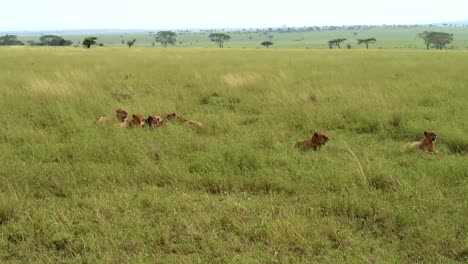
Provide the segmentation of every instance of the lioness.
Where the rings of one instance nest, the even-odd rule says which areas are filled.
[[[437,134],[433,131],[424,131],[424,137],[425,137],[422,141],[412,142],[407,144],[408,148],[411,149],[419,149],[428,152],[433,153],[437,153],[436,149],[435,148],[435,143],[437,139]]]
[[[171,121],[178,121],[185,124],[196,127],[203,127],[203,124],[200,122],[192,120],[189,120],[185,118],[174,112],[166,115],[166,120]]]
[[[130,123],[130,127],[144,127],[145,125],[145,120],[143,116],[144,115],[134,114],[133,113],[132,118],[133,118],[131,122]]]
[[[297,147],[305,150],[308,149],[319,150],[321,146],[326,144],[326,143],[331,139],[322,132],[315,132],[310,139],[299,141],[294,145]]]
[[[116,115],[115,118],[117,119],[121,126],[125,126],[123,124],[127,123],[128,113],[126,110],[122,109],[118,108],[120,109],[114,110],[116,111]],[[97,120],[98,124],[103,125],[110,124],[115,121],[114,117],[108,116],[102,116]]]
[[[150,127],[161,127],[163,125],[164,121],[162,117],[160,116],[147,116],[149,117],[145,120],[147,125]]]

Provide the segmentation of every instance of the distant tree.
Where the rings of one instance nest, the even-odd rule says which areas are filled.
[[[431,43],[436,49],[441,50],[448,44],[453,41],[453,34],[446,33],[444,32],[425,31],[423,32],[418,34],[418,37],[422,38],[424,41],[426,45],[427,50],[429,50]]]
[[[352,45],[348,43],[347,46],[348,49],[351,49],[352,47]]]
[[[156,34],[155,41],[158,42],[159,42],[165,47],[169,44],[174,45],[176,42],[176,38],[177,34],[171,31],[160,31]]]
[[[48,46],[70,46],[72,43],[72,41],[63,39],[62,37],[54,35],[43,35],[39,38],[41,45]]]
[[[127,44],[130,49],[134,44],[136,41],[136,39],[134,39],[130,41],[127,41]]]
[[[227,34],[223,33],[213,33],[209,35],[210,40],[217,43],[220,49],[224,47],[224,43],[225,41],[229,41],[231,38],[231,36]]]
[[[0,46],[17,46],[24,45],[24,43],[18,40],[16,35],[7,35],[0,37]]]
[[[358,45],[363,43],[365,44],[367,49],[368,49],[368,45],[371,44],[372,44],[376,42],[376,39],[374,38],[369,38],[367,39],[358,39],[357,42],[358,40]]]
[[[270,41],[274,38],[274,35],[269,35],[267,36]]]
[[[334,45],[335,46],[338,46],[338,48],[342,48],[340,46],[341,41],[342,42],[347,40],[345,38],[341,38],[339,39],[335,39],[328,41],[329,48],[332,49]]]
[[[274,44],[273,42],[269,41],[264,41],[260,44],[268,48],[270,46]]]
[[[432,41],[435,48],[439,50],[446,48],[447,47],[445,46],[453,41],[453,34],[446,33],[442,32],[437,32],[437,34],[434,34],[432,37]]]
[[[31,46],[38,46],[36,45],[41,43],[38,43],[33,40],[27,40],[26,43]]]
[[[84,48],[88,48],[88,50],[91,46],[96,44],[97,37],[87,37],[83,40],[82,44]]]

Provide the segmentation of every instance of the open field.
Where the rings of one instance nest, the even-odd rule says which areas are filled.
[[[468,261],[468,73],[468,52],[455,51],[239,49],[68,48],[2,47],[0,51],[0,196],[0,262],[153,263],[343,263],[396,263],[401,262],[452,263]],[[173,123],[157,129],[122,129],[115,126],[101,127],[94,122],[100,115],[112,115],[119,106],[132,113],[163,114],[175,111],[205,124],[201,130]],[[439,134],[437,155],[402,151],[404,143],[422,139],[423,130],[434,130]],[[333,139],[319,152],[301,152],[293,147],[295,142],[309,137],[313,131],[324,131]]]
[[[275,43],[270,49],[286,48],[305,49],[309,48],[314,49],[328,49],[327,41],[338,38],[346,38],[347,40],[341,46],[345,49],[347,44],[351,45],[353,49],[365,49],[365,45],[357,45],[356,39],[374,37],[378,41],[374,44],[370,45],[369,49],[411,49],[424,50],[426,47],[423,40],[417,37],[417,34],[426,31],[440,31],[454,34],[454,41],[447,46],[448,48],[462,50],[468,49],[468,27],[419,27],[397,28],[388,28],[379,27],[375,28],[349,30],[342,29],[338,30],[330,30],[299,32],[260,32],[224,29],[223,32],[230,34],[232,38],[229,42],[226,42],[225,48],[265,48],[259,44],[268,39],[269,34],[274,37],[270,40]],[[124,33],[122,34],[98,34],[76,35],[65,35],[64,38],[71,40],[76,44],[88,36],[98,36],[98,43],[102,43],[106,46],[125,46],[121,42],[122,40],[126,41],[136,39],[136,46],[142,47],[147,46],[151,46],[155,38],[147,34]],[[211,33],[199,32],[179,32],[177,38],[177,44],[173,47],[182,48],[193,47],[204,48],[211,48],[216,47],[216,43],[210,42],[208,35]],[[20,36],[20,39],[25,42],[29,40],[38,40],[39,36]],[[162,48],[160,44],[156,43],[156,48]]]

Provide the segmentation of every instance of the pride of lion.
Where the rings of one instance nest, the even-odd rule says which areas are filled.
[[[132,114],[132,120],[128,121],[128,112],[125,110],[120,108],[115,110],[116,114],[115,117],[107,116],[103,116],[98,119],[98,124],[103,125],[108,125],[116,122],[121,127],[129,128],[136,127],[151,127],[155,128],[162,127],[165,122],[175,121],[190,126],[197,127],[199,128],[204,126],[200,121],[189,120],[178,114],[174,112],[170,113],[163,117],[159,116],[150,115],[146,118],[140,114]]]
[[[145,119],[143,115],[137,114],[132,114],[132,120],[128,121],[128,112],[125,110],[120,108],[115,110],[116,114],[115,117],[105,116],[100,117],[97,122],[101,125],[106,125],[114,123],[116,118],[119,126],[124,128],[141,127],[147,127],[158,128],[163,126],[167,122],[178,122],[190,126],[198,128],[204,127],[200,121],[189,120],[174,112],[168,114],[163,117],[159,116],[150,115]],[[437,139],[437,134],[433,131],[424,131],[424,139],[421,141],[407,143],[404,147],[409,150],[421,150],[426,152],[435,154],[437,152],[435,148],[435,143]],[[323,132],[314,132],[312,136],[308,139],[298,141],[294,146],[303,150],[312,150],[317,151],[329,141],[330,137]]]

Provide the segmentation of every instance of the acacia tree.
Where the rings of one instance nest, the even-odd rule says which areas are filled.
[[[0,46],[11,46],[24,45],[24,43],[18,40],[16,35],[7,35],[0,37]]]
[[[434,34],[432,37],[432,42],[434,45],[436,49],[441,50],[444,48],[446,48],[446,45],[453,41],[453,34],[446,33],[442,32],[435,32],[438,34]]]
[[[341,38],[339,39],[335,39],[328,41],[329,48],[332,49],[334,45],[335,46],[338,46],[338,48],[342,48],[340,46],[341,41],[342,42],[347,40],[345,38]]]
[[[130,41],[127,41],[127,44],[130,49],[134,44],[136,41],[136,39],[134,39]]]
[[[63,38],[59,36],[53,35],[42,35],[39,39],[40,41],[40,45],[49,46],[68,46],[72,44],[72,41],[68,40],[66,40]]]
[[[453,34],[446,33],[444,32],[425,31],[423,32],[418,34],[418,37],[422,38],[424,41],[426,45],[427,50],[429,50],[431,43],[436,49],[441,50],[448,44],[453,41]]]
[[[96,44],[97,37],[87,37],[83,40],[82,44],[84,48],[88,48],[88,50],[91,46]]]
[[[376,42],[376,39],[374,38],[369,38],[367,39],[358,39],[357,42],[358,40],[358,45],[363,43],[365,44],[367,49],[368,49],[368,45],[371,44],[372,44]]]
[[[419,33],[417,35],[418,37],[423,39],[425,43],[427,50],[429,50],[431,42],[430,43],[430,39],[429,35],[433,32],[423,31],[425,32]]]
[[[171,31],[160,31],[156,34],[155,41],[158,42],[159,42],[165,47],[169,44],[173,45],[177,42],[176,41],[177,34]]]
[[[266,47],[267,48],[275,43],[272,42],[270,41],[264,41],[260,44]]]
[[[213,33],[209,35],[210,40],[217,43],[220,49],[224,47],[224,42],[229,40],[230,38],[231,40],[231,36],[227,34],[223,33]]]

